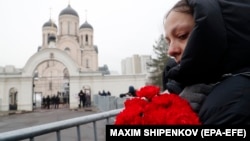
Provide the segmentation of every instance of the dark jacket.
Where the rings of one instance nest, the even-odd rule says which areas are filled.
[[[163,71],[162,78],[162,87],[163,91],[167,90],[171,93],[176,94],[180,94],[184,87],[183,85],[182,85],[176,81],[172,79],[169,79],[168,75],[168,71],[175,66],[178,65],[174,59],[172,58],[168,58],[165,66]]]
[[[207,83],[207,84],[220,82],[214,87],[202,106],[199,113],[201,119],[204,124],[250,124],[250,110],[247,110],[250,105],[250,78],[245,75],[241,75],[241,73],[250,72],[250,25],[249,27],[250,19],[250,1],[246,0],[188,0],[189,3],[194,9],[195,26],[191,34],[181,60],[180,65],[172,68],[168,73],[169,78],[173,79],[187,86],[199,83]],[[228,77],[221,77],[228,73]]]

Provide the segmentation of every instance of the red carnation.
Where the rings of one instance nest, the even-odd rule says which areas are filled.
[[[144,99],[136,97],[133,98],[127,99],[124,103],[125,108],[129,108],[130,107],[134,108],[134,106],[139,106],[143,107],[147,104],[149,103]]]
[[[175,94],[160,94],[160,88],[156,86],[146,86],[137,91],[137,97],[131,99],[127,99],[124,104],[125,104],[124,110],[119,113],[116,117],[115,125],[201,125],[200,119],[196,113],[192,109],[188,102],[184,99]],[[143,99],[144,96],[147,100]]]
[[[152,98],[160,93],[160,87],[155,86],[151,85],[149,85],[144,87],[143,87],[139,90],[136,92],[136,96],[140,97],[144,97],[148,99],[150,102]]]
[[[148,103],[147,101],[141,98],[135,97],[136,98],[127,99],[124,104],[125,105],[125,109],[119,114],[116,117],[116,119],[115,124],[124,125],[139,125],[143,123],[143,119],[142,118],[144,110],[144,108]]]

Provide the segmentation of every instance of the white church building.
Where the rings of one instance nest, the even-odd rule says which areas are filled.
[[[23,110],[30,111],[34,110],[34,104],[36,104],[37,100],[47,96],[51,96],[59,94],[62,96],[67,97],[69,101],[69,108],[73,109],[78,107],[79,101],[78,94],[80,90],[83,90],[91,95],[91,98],[100,91],[109,91],[111,95],[118,96],[120,94],[128,91],[128,87],[132,85],[136,88],[140,88],[146,84],[146,74],[128,75],[112,75],[110,74],[107,66],[100,67],[98,63],[98,47],[94,43],[94,28],[86,21],[80,25],[79,21],[79,14],[69,5],[61,11],[58,18],[58,24],[55,23],[50,19],[42,25],[42,43],[37,52],[30,57],[23,68],[16,68],[10,65],[8,66],[0,67],[0,111],[19,110]]]

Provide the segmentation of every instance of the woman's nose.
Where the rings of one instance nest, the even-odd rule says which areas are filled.
[[[176,59],[178,55],[182,54],[181,53],[181,48],[177,46],[177,43],[176,45],[173,41],[169,46],[168,51],[167,50],[168,55],[174,57]]]

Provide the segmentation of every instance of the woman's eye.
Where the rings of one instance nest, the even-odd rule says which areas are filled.
[[[177,37],[182,40],[183,40],[187,38],[188,36],[188,34],[183,34]]]

